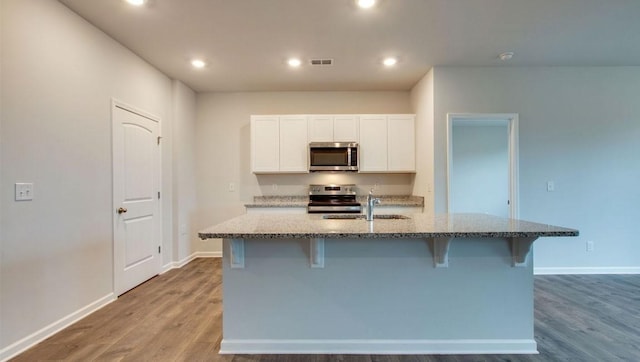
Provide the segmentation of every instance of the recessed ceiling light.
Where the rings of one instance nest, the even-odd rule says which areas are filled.
[[[203,60],[197,59],[195,59],[191,61],[192,66],[196,68],[203,68],[207,65],[206,64]]]
[[[287,62],[289,66],[294,67],[299,67],[301,64],[301,60],[297,58],[290,58]]]
[[[365,9],[373,7],[376,3],[376,0],[356,0],[356,4],[361,8],[365,8]]]
[[[503,60],[501,61],[506,61],[512,59],[512,58],[514,55],[514,53],[512,52],[504,52],[499,55],[499,59]]]
[[[391,67],[397,64],[397,59],[392,57],[388,57],[383,60],[383,64],[388,67]]]
[[[145,0],[125,0],[130,4],[136,6],[142,6],[147,1]]]

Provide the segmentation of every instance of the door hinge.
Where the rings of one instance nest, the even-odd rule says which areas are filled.
[[[161,193],[159,191],[157,194],[158,199],[162,198],[161,197]]]
[[[158,252],[160,255],[161,251],[161,246],[158,246]]]
[[[158,146],[160,144],[160,140],[163,138],[160,136],[159,136],[157,138],[157,142]]]

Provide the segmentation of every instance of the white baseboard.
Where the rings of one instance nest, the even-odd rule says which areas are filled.
[[[221,258],[222,256],[222,251],[211,251],[209,252],[196,252],[195,255],[196,258]]]
[[[534,267],[534,275],[557,275],[580,274],[640,274],[640,267]]]
[[[72,313],[54,322],[43,328],[0,350],[0,361],[5,361],[19,354],[56,333],[96,311],[109,304],[117,299],[113,292]]]
[[[535,340],[531,339],[482,340],[452,340],[448,339],[436,340],[253,340],[243,339],[237,340],[223,339],[221,343],[220,354],[391,354],[395,355],[406,354],[538,354]]]
[[[163,266],[160,274],[164,274],[170,270],[183,267],[184,266],[195,259],[200,258],[207,258],[222,257],[222,251],[216,251],[214,252],[196,252],[178,261],[171,262]]]
[[[160,274],[163,274],[173,269],[181,268],[182,267],[190,262],[196,258],[196,253],[195,253],[181,260],[171,262],[163,266],[161,271]]]

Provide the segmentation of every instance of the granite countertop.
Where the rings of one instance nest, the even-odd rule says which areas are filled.
[[[301,207],[306,208],[309,200],[309,196],[255,196],[253,203],[245,204],[245,207],[250,208],[274,208]],[[381,195],[376,197],[381,199],[381,204],[377,205],[380,207],[423,207],[424,203],[424,198],[420,196],[400,195]],[[358,196],[357,201],[363,204],[366,204],[366,196]]]
[[[306,208],[308,204],[309,200],[309,196],[254,196],[254,200],[253,203],[245,204],[245,207],[250,208],[261,208],[278,207],[282,208],[289,207],[302,207]]]
[[[198,236],[203,239],[212,238],[244,239],[309,238],[422,238],[445,237],[501,237],[578,236],[578,230],[520,220],[503,218],[482,214],[450,214],[431,216],[424,214],[409,215],[411,219],[397,220],[380,219],[370,222],[362,219],[352,220],[324,219],[318,214],[283,215],[247,214],[200,231]]]

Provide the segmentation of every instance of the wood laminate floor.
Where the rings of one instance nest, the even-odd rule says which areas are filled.
[[[122,296],[116,301],[33,347],[12,360],[16,362],[53,360],[80,361],[334,361],[382,362],[393,361],[619,361],[640,361],[640,275],[535,276],[535,337],[540,355],[414,355],[398,356],[376,355],[217,355],[222,335],[222,276],[221,259],[197,259],[180,269],[170,271],[147,282]]]

